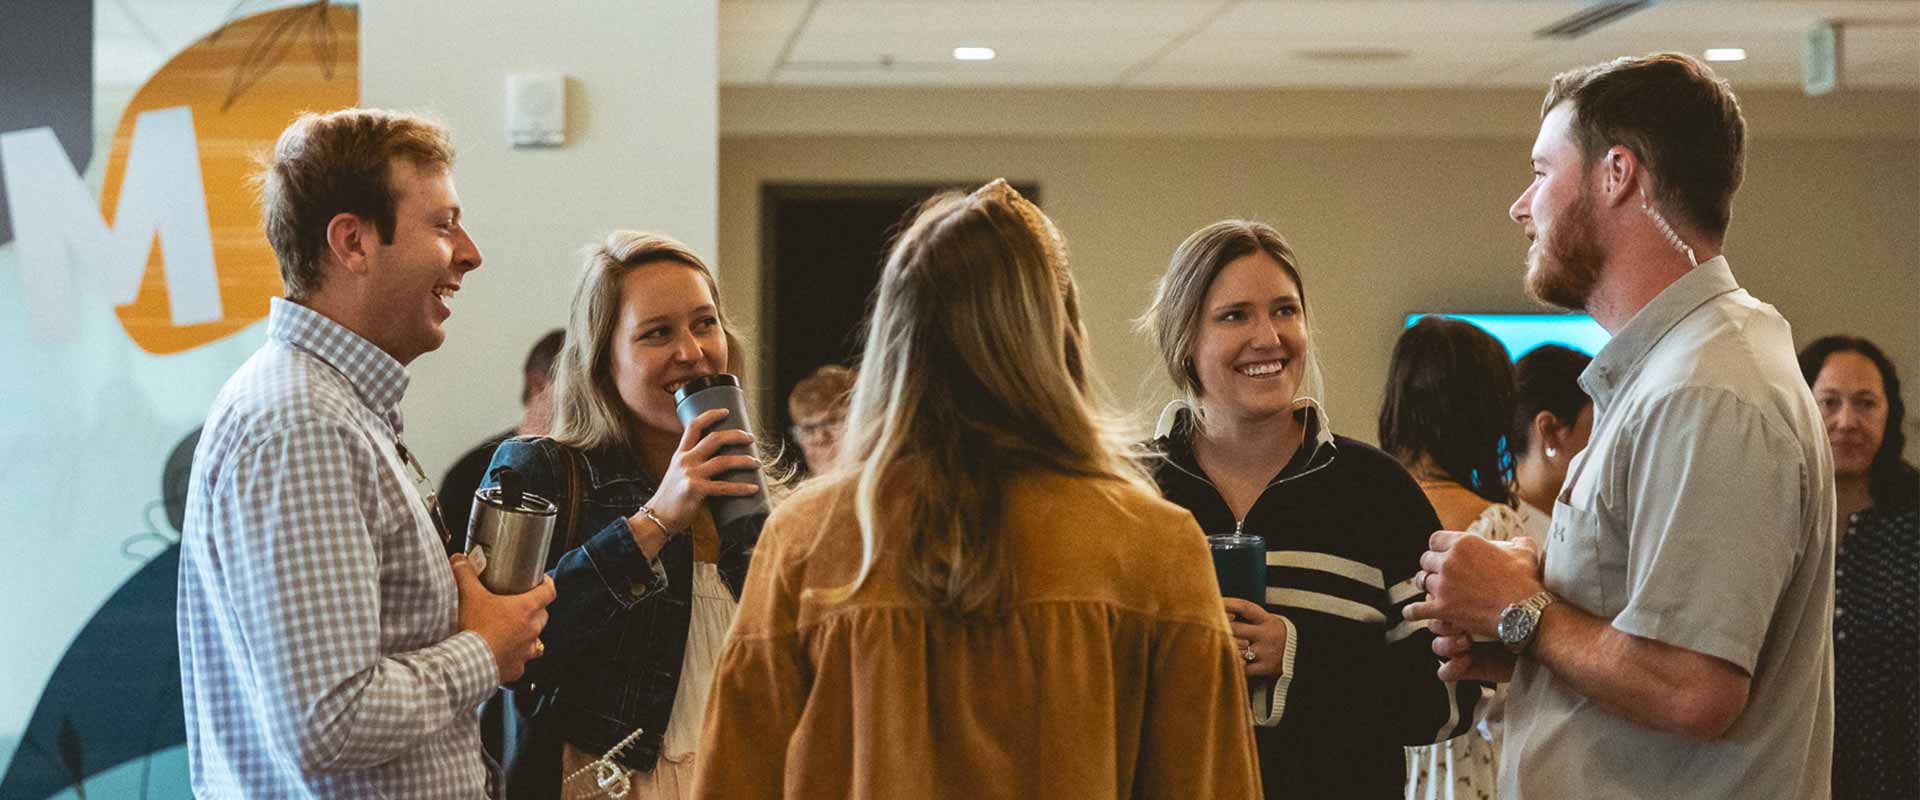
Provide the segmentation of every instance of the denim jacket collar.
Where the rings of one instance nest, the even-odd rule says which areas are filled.
[[[624,444],[615,443],[584,450],[588,484],[595,490],[602,490],[615,483],[638,482],[644,486],[649,495],[658,488],[658,479],[650,475],[641,464],[632,449]]]

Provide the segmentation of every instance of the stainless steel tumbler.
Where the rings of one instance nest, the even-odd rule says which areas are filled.
[[[493,474],[499,485],[477,490],[470,518],[468,556],[478,571],[481,582],[495,594],[508,595],[526,592],[537,586],[544,576],[549,548],[557,517],[557,506],[547,499],[521,490],[521,477],[509,467],[499,467]]]

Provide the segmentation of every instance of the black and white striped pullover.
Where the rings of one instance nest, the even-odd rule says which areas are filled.
[[[1255,718],[1265,791],[1268,798],[1383,798],[1403,796],[1404,746],[1429,744],[1467,732],[1480,694],[1477,685],[1454,686],[1435,677],[1439,662],[1424,624],[1404,623],[1401,608],[1422,597],[1410,584],[1430,534],[1441,527],[1435,513],[1414,480],[1396,461],[1376,448],[1326,431],[1316,405],[1307,402],[1298,410],[1307,426],[1306,441],[1240,521],[1199,467],[1193,455],[1190,420],[1183,411],[1170,432],[1152,444],[1165,457],[1154,464],[1155,478],[1165,498],[1190,510],[1207,534],[1242,531],[1265,537],[1268,550],[1267,610],[1283,615],[1290,627],[1283,675],[1269,687],[1255,680]]]

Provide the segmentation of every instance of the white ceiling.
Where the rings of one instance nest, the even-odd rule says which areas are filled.
[[[1744,47],[1749,60],[1715,64],[1716,71],[1741,86],[1799,86],[1801,49],[1807,31],[1822,19],[1841,23],[1843,86],[1920,88],[1920,0],[1662,0],[1576,39],[1537,39],[1533,33],[1591,4],[1582,0],[720,0],[719,74],[723,85],[807,86],[1435,87],[1538,87],[1560,70],[1623,55],[1670,49],[1699,54],[1708,47]],[[993,47],[999,56],[991,62],[955,62],[950,51],[963,44]]]
[[[1842,24],[1843,86],[1920,88],[1920,0],[1657,0],[1641,10],[1575,40],[1536,39],[1533,32],[1587,6],[1588,0],[719,0],[719,73],[722,84],[750,86],[934,86],[1333,87],[1537,87],[1563,68],[1664,48],[1699,53],[1709,47],[1745,47],[1748,61],[1715,65],[1739,86],[1798,87],[1801,45],[1808,29],[1823,18]],[[102,85],[138,85],[170,56],[235,13],[243,15],[309,0],[96,0],[96,75]],[[953,46],[993,46],[999,55],[991,62],[956,62],[950,57]]]

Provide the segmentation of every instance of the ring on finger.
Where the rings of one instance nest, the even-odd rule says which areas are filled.
[[[1414,577],[1414,584],[1417,590],[1425,593],[1427,584],[1428,574],[1425,570],[1418,570]]]
[[[1250,664],[1254,663],[1257,659],[1257,656],[1250,646],[1243,651],[1243,657],[1246,662]]]

